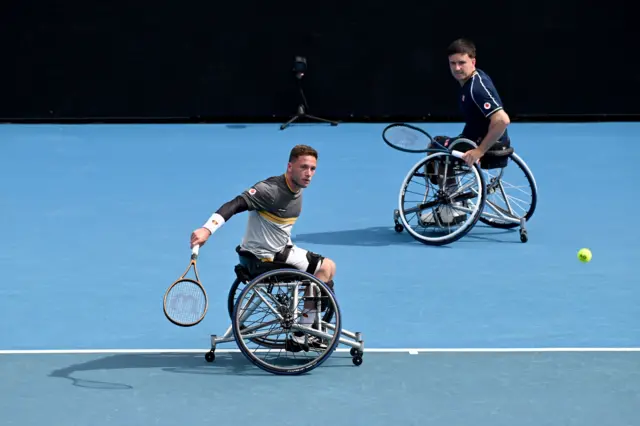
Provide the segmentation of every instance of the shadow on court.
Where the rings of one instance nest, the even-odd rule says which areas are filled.
[[[398,233],[391,227],[370,227],[366,228],[315,233],[297,234],[294,238],[295,242],[325,245],[359,246],[376,247],[398,245],[421,245],[423,244],[415,240],[405,231]],[[505,230],[492,228],[489,226],[478,223],[465,237],[457,242],[462,243],[492,242],[499,243],[521,243],[517,233],[518,229],[513,229]],[[439,248],[449,248],[452,246],[436,246]]]
[[[273,376],[254,366],[242,353],[216,353],[215,361],[211,363],[206,362],[203,355],[205,350],[200,354],[169,353],[161,354],[119,354],[106,356],[101,358],[70,365],[64,368],[54,370],[48,376],[53,378],[68,379],[73,386],[105,390],[129,390],[135,388],[129,384],[83,379],[73,376],[78,373],[101,371],[132,370],[143,370],[159,369],[163,372],[185,374],[237,376]],[[350,362],[334,364],[329,360],[323,364],[323,368],[340,367],[352,367]]]

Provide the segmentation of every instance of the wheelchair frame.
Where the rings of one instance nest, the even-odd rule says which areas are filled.
[[[235,267],[236,280],[245,283],[246,287],[242,290],[239,296],[235,297],[234,310],[231,320],[231,324],[221,337],[213,333],[210,337],[210,350],[205,353],[205,360],[212,363],[215,359],[215,351],[219,344],[235,341],[241,351],[252,363],[265,371],[275,374],[301,374],[311,371],[323,363],[337,348],[341,344],[351,347],[350,354],[354,365],[359,366],[363,363],[364,347],[364,341],[360,332],[352,332],[341,327],[340,309],[334,294],[327,285],[310,274],[296,269],[282,268],[275,268],[254,276],[250,274],[248,268],[238,263]],[[316,323],[334,331],[339,328],[340,332],[332,347],[328,348],[324,354],[316,359],[307,367],[284,371],[277,369],[271,368],[257,360],[246,351],[239,339],[246,340],[263,337],[269,333],[256,333],[248,335],[244,334],[263,326],[263,324],[243,329],[243,334],[239,336],[240,325],[236,320],[239,303],[248,290],[265,279],[276,275],[299,276],[301,281],[311,281],[312,287],[317,286],[323,287],[325,291],[331,292],[331,297],[335,305],[335,314],[338,319],[337,327],[322,320],[319,315],[316,319]],[[293,331],[298,330],[323,339],[333,339],[333,335],[297,324],[291,324],[289,330]],[[250,313],[244,312],[241,320],[245,320]],[[284,318],[278,314],[280,321]],[[261,300],[266,301],[261,295]],[[234,290],[235,284],[230,291]],[[319,307],[321,302],[317,302]]]
[[[497,228],[510,228],[520,226],[520,240],[525,244],[528,240],[528,232],[526,228],[526,223],[532,216],[536,208],[538,193],[535,177],[524,160],[516,154],[514,149],[510,147],[503,152],[494,152],[490,151],[484,156],[506,157],[515,162],[530,182],[532,191],[532,203],[529,211],[525,217],[516,217],[503,213],[500,208],[487,199],[487,194],[492,193],[497,189],[504,173],[505,167],[495,167],[501,169],[499,175],[492,179],[492,182],[486,182],[482,170],[489,170],[494,168],[484,168],[478,164],[473,165],[479,176],[479,182],[482,186],[481,193],[477,194],[481,199],[477,220]],[[467,144],[474,148],[478,146],[475,142],[465,138],[458,138],[447,148],[436,142],[442,148],[431,148],[426,150],[426,156],[414,164],[403,180],[398,199],[398,209],[394,209],[394,222],[396,232],[402,232],[407,223],[403,220],[399,223],[403,191],[408,179],[413,175],[412,171],[415,170],[431,156],[438,153],[459,158],[464,154],[454,149],[456,145],[462,143]],[[475,227],[476,221],[459,236],[455,238],[453,242],[470,232]],[[503,188],[500,188],[506,203],[510,209],[509,201]],[[507,224],[492,223],[487,219],[492,219],[507,222]],[[440,245],[440,243],[434,243],[420,239],[422,243],[430,245]],[[487,205],[495,214],[486,211]]]

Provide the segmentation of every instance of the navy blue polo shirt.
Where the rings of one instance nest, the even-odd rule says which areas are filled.
[[[490,77],[483,71],[476,69],[471,78],[465,82],[460,91],[460,106],[465,122],[465,126],[462,135],[466,138],[474,141],[479,144],[487,134],[491,115],[504,108],[498,93]],[[504,142],[509,138],[506,129],[504,133],[497,141]]]

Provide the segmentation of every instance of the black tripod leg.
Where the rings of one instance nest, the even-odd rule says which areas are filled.
[[[307,114],[303,115],[307,118],[315,120],[322,122],[329,123],[333,126],[339,125],[338,124],[338,122],[333,121],[315,116]]]
[[[280,129],[283,130],[298,119],[300,117],[299,115],[295,115],[288,121],[280,126]]]

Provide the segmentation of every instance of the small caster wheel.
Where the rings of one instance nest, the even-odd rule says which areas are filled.
[[[395,226],[395,230],[397,233],[401,233],[404,229],[403,225],[399,223],[396,223]]]
[[[215,354],[213,350],[211,350],[205,354],[205,360],[208,362],[213,362],[215,359]]]
[[[357,348],[351,348],[350,351],[350,355],[353,357],[359,356],[360,354],[360,353]]]
[[[527,232],[526,230],[521,230],[520,233],[520,239],[522,243],[526,243],[528,241],[528,237]]]
[[[363,360],[361,356],[356,356],[352,358],[353,364],[356,366],[360,366],[362,364]]]

